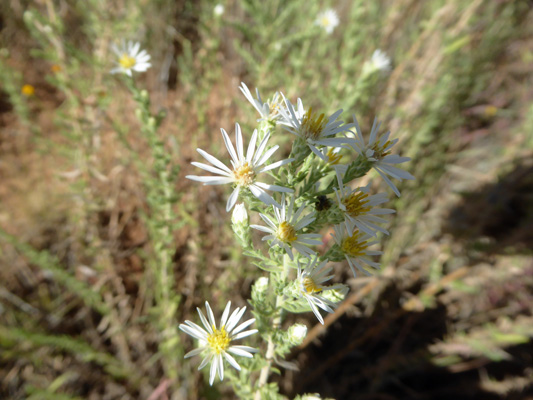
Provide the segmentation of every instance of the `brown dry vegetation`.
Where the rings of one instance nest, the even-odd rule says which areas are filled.
[[[446,140],[409,136],[409,132],[423,131],[428,105],[422,93],[442,81],[443,35],[439,29],[427,29],[406,47],[401,30],[420,11],[417,2],[407,2],[389,17],[382,46],[407,48],[407,55],[394,69],[375,106],[392,132],[403,132],[402,151],[414,159],[410,168],[418,181],[402,186],[402,196],[384,248],[383,272],[377,277],[350,280],[351,294],[322,328],[311,315],[297,316],[310,327],[309,337],[289,358],[300,366],[300,372],[286,371],[275,377],[286,395],[314,392],[338,399],[533,399],[533,135],[533,35],[533,12],[530,6],[516,21],[521,33],[503,42],[502,51],[491,60],[490,81],[467,102],[460,99],[469,91],[458,84],[456,104],[448,104],[437,125],[454,118],[461,121]],[[18,119],[5,91],[0,98],[0,227],[33,249],[50,253],[62,268],[100,293],[112,312],[104,319],[3,236],[0,245],[0,399],[25,399],[36,388],[46,388],[60,376],[60,392],[86,399],[164,399],[169,385],[156,354],[159,334],[145,317],[152,300],[144,256],[151,248],[143,214],[148,212],[142,180],[130,155],[105,115],[97,115],[98,135],[92,135],[91,156],[86,170],[77,169],[63,151],[71,145],[58,128],[54,118],[65,97],[43,79],[51,65],[29,56],[33,43],[22,27],[21,16],[16,10],[3,15],[2,45],[10,49],[9,65],[23,72],[24,80],[36,86],[36,95],[28,100],[34,131]],[[181,169],[175,188],[189,222],[173,233],[173,259],[176,292],[181,295],[179,318],[195,320],[195,308],[207,298],[222,305],[229,298],[237,305],[244,306],[257,272],[240,254],[228,229],[229,218],[224,209],[227,192],[223,188],[195,185],[182,177],[193,172],[197,146],[216,154],[221,147],[219,127],[230,129],[235,120],[251,120],[236,87],[246,75],[244,62],[236,61],[229,37],[216,53],[223,67],[222,76],[206,95],[206,121],[188,117],[196,111],[188,93],[177,83],[160,84],[155,67],[141,79],[155,100],[154,109],[164,108],[168,114],[160,132],[169,152],[174,152]],[[126,91],[115,85],[107,114],[117,116],[128,127],[127,144],[148,163],[150,157],[133,112],[135,106]],[[70,349],[36,338],[24,338],[24,331],[83,339],[98,352],[113,355],[115,362],[100,361],[81,349]],[[485,4],[476,0],[466,12],[459,16],[452,5],[441,8],[433,23],[457,31]],[[217,398],[221,393],[207,389],[201,373],[180,360],[180,368],[190,370],[191,381],[181,383],[188,398]],[[195,54],[202,51],[201,38],[195,34],[195,14],[180,20],[195,46]],[[339,276],[349,277],[344,264],[335,265]],[[94,99],[87,98],[79,111],[93,107]],[[485,21],[477,27],[481,35],[493,21]],[[139,375],[138,386],[122,375]],[[186,350],[192,344],[183,336]],[[176,57],[183,50],[175,44]],[[7,16],[19,17],[7,24]]]

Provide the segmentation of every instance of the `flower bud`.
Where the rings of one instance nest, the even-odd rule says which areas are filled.
[[[235,224],[244,224],[242,223],[248,224],[248,216],[244,203],[240,203],[236,205],[235,206],[232,215],[232,223]]]
[[[301,324],[295,324],[290,327],[288,331],[288,337],[290,341],[293,345],[300,345],[303,341],[307,333],[307,328],[305,325]]]

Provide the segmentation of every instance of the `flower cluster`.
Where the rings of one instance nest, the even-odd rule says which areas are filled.
[[[395,211],[381,206],[389,200],[385,193],[373,193],[371,183],[357,186],[350,183],[374,169],[399,197],[399,191],[390,179],[414,179],[412,175],[396,166],[410,159],[392,154],[391,150],[398,140],[389,140],[390,132],[379,135],[380,124],[375,121],[366,142],[357,120],[346,124],[340,119],[343,109],[328,114],[304,107],[300,98],[294,104],[282,93],[277,93],[265,102],[256,88],[254,95],[243,82],[239,89],[259,114],[258,129],[253,131],[245,151],[245,140],[239,124],[235,123],[235,146],[226,131],[220,130],[230,160],[224,161],[199,148],[198,152],[209,164],[192,161],[192,165],[212,174],[208,176],[186,175],[188,179],[210,185],[231,185],[233,189],[226,202],[226,210],[230,211],[240,199],[232,217],[233,230],[246,255],[257,258],[256,265],[271,273],[270,278],[262,277],[252,288],[254,315],[266,319],[276,315],[269,331],[262,331],[261,336],[269,338],[265,366],[274,356],[273,349],[277,339],[279,356],[287,346],[300,343],[306,331],[305,326],[295,325],[283,334],[279,334],[282,308],[291,312],[312,311],[320,323],[325,324],[321,311],[332,313],[347,291],[345,284],[331,282],[334,277],[332,262],[346,260],[354,276],[358,271],[367,274],[380,267],[374,258],[382,253],[375,249],[378,234],[387,234],[385,216]],[[207,303],[208,319],[198,310],[204,329],[188,320],[179,328],[201,341],[199,347],[186,355],[205,354],[200,369],[211,361],[210,384],[217,374],[222,380],[224,360],[237,369],[241,368],[230,354],[252,357],[252,347],[231,345],[232,341],[250,335],[254,330],[242,332],[254,319],[235,327],[244,310],[237,310],[229,317],[229,302],[223,314],[219,328],[215,324],[210,307]],[[293,139],[290,154],[274,158],[283,150],[270,143],[272,137],[286,134]],[[268,256],[255,249],[249,227],[266,234],[261,239],[269,245]],[[328,226],[333,230],[332,241],[321,233]],[[256,211],[256,223],[249,224],[249,211]],[[283,128],[276,134],[276,127]]]

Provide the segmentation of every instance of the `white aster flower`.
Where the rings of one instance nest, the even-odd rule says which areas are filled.
[[[368,276],[370,274],[364,265],[366,264],[371,267],[377,269],[379,268],[379,264],[370,260],[369,257],[382,254],[382,251],[375,251],[367,249],[372,245],[378,242],[374,241],[369,241],[373,238],[366,233],[355,230],[350,235],[346,232],[346,228],[345,224],[334,225],[334,238],[340,249],[348,262],[354,276],[356,276],[356,268]]]
[[[394,165],[403,163],[409,161],[410,157],[403,157],[391,154],[391,149],[398,141],[399,139],[389,140],[390,130],[379,137],[377,135],[381,123],[378,123],[376,118],[374,120],[370,135],[369,141],[366,145],[359,125],[355,116],[353,116],[356,129],[355,139],[351,144],[355,151],[367,158],[367,160],[372,162],[372,166],[399,198],[400,192],[387,176],[388,175],[401,181],[404,179],[411,180],[416,179],[410,173],[394,166]]]
[[[318,14],[316,21],[315,19],[315,24],[325,30],[327,34],[331,34],[335,28],[339,25],[339,19],[337,13],[332,9],[328,9]]]
[[[224,5],[220,4],[218,4],[214,7],[213,11],[214,15],[218,17],[222,16],[225,10],[225,9]]]
[[[120,48],[113,44],[112,49],[118,58],[117,67],[110,71],[112,74],[117,73],[123,73],[131,77],[132,75],[132,71],[139,72],[144,72],[151,67],[150,60],[150,55],[144,50],[140,50],[140,43],[131,41],[126,42],[122,41]]]
[[[307,264],[303,270],[298,260],[298,273],[297,280],[300,293],[306,300],[320,323],[324,325],[324,321],[318,309],[318,307],[329,313],[333,313],[336,304],[323,296],[324,291],[342,289],[343,285],[339,284],[328,286],[322,285],[335,275],[328,275],[332,268],[325,268],[329,260],[326,260],[317,265],[317,256],[313,260],[309,259]]]
[[[198,307],[197,310],[204,328],[188,320],[183,324],[178,325],[180,329],[200,341],[200,347],[189,352],[183,357],[188,358],[202,353],[206,354],[198,369],[201,369],[211,362],[209,383],[212,385],[218,372],[220,380],[223,380],[224,374],[224,359],[237,370],[241,369],[239,365],[230,353],[235,355],[252,358],[254,353],[258,350],[248,346],[236,345],[230,345],[234,341],[248,336],[257,332],[257,328],[245,331],[243,330],[255,322],[255,317],[237,326],[247,307],[240,308],[236,308],[230,316],[230,311],[231,301],[228,302],[222,315],[219,328],[217,328],[213,313],[208,302],[206,300],[207,319]]]
[[[256,94],[257,98],[254,98],[252,94],[247,86],[244,82],[241,82],[241,86],[239,88],[246,98],[254,107],[258,111],[261,116],[260,121],[269,121],[273,123],[277,122],[281,115],[280,114],[279,109],[283,106],[281,100],[280,95],[277,91],[271,100],[264,103],[263,102],[258,89],[256,87]]]
[[[270,246],[281,246],[293,261],[294,258],[292,250],[293,248],[306,257],[310,257],[315,252],[308,247],[314,245],[321,245],[321,234],[302,233],[298,232],[315,221],[315,212],[310,213],[299,219],[306,205],[303,205],[294,213],[294,196],[292,196],[289,204],[287,206],[284,193],[282,196],[282,205],[281,210],[274,207],[276,222],[264,214],[259,215],[268,226],[256,225],[251,225],[251,227],[270,234],[263,237],[262,240],[272,240]]]
[[[334,188],[340,209],[344,212],[346,229],[350,235],[356,228],[372,236],[376,236],[376,230],[388,235],[388,231],[376,224],[387,223],[385,219],[378,217],[378,215],[384,215],[396,212],[392,209],[378,208],[375,207],[388,201],[386,193],[379,193],[374,195],[370,195],[369,190],[371,183],[364,187],[359,187],[352,190],[349,186],[344,186],[341,174],[337,170],[337,180],[339,185],[339,189]]]
[[[254,131],[245,156],[243,146],[243,139],[240,126],[237,122],[235,126],[236,148],[236,152],[228,135],[224,129],[221,129],[225,144],[231,158],[232,170],[216,158],[203,150],[198,148],[197,150],[211,165],[196,162],[192,162],[192,164],[204,170],[220,175],[221,176],[201,176],[189,175],[185,177],[195,181],[203,182],[206,185],[233,184],[237,185],[228,199],[226,207],[226,211],[231,210],[237,201],[241,188],[248,188],[253,195],[266,204],[281,207],[265,190],[271,190],[280,192],[291,193],[292,189],[286,188],[257,181],[258,174],[284,165],[293,161],[293,159],[287,159],[275,162],[269,165],[263,166],[280,146],[277,145],[265,151],[270,135],[269,133],[263,138],[256,151],[256,145],[258,134],[257,130]]]
[[[285,126],[287,130],[305,141],[309,147],[318,157],[327,162],[328,158],[318,149],[318,146],[341,147],[345,144],[352,141],[345,137],[333,137],[339,133],[345,132],[355,125],[347,124],[343,125],[343,121],[336,120],[343,112],[342,108],[327,118],[324,113],[320,114],[313,112],[312,107],[305,111],[301,99],[298,99],[296,109],[288,99],[282,94],[286,107],[279,110],[282,117],[280,123]]]
[[[377,48],[373,53],[370,61],[367,61],[367,68],[373,70],[377,70],[385,72],[390,70],[391,66],[390,63],[390,59],[385,52]]]

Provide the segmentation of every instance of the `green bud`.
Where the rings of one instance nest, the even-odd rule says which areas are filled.
[[[296,324],[291,326],[288,330],[288,338],[292,345],[295,346],[300,345],[303,341],[307,334],[307,328],[305,325],[301,324]]]

